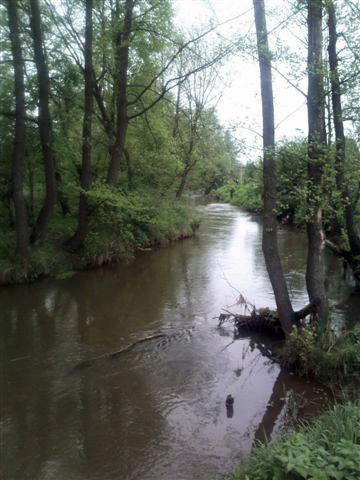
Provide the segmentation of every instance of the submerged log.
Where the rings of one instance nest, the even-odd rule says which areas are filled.
[[[112,352],[108,354],[104,355],[107,357],[111,359],[113,359],[124,353],[129,352],[134,349],[137,345],[144,343],[148,341],[160,338],[168,337],[168,335],[166,334],[156,334],[154,335],[148,336],[141,339],[122,349],[118,351]]]
[[[152,340],[162,338],[168,338],[169,335],[160,333],[145,337],[125,347],[120,350],[104,354],[81,362],[71,368],[71,372],[87,368],[93,365],[95,361],[103,359],[114,359],[122,354],[127,353],[131,351],[138,345],[146,342]]]

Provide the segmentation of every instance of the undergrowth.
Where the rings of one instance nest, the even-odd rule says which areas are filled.
[[[180,202],[167,199],[159,199],[147,193],[126,195],[111,191],[102,187],[98,187],[89,194],[90,207],[94,210],[91,216],[91,227],[81,248],[76,252],[68,252],[63,246],[65,240],[73,235],[76,224],[72,215],[65,217],[57,215],[52,222],[47,242],[31,249],[27,258],[23,259],[15,254],[13,234],[0,234],[0,283],[4,284],[32,282],[41,277],[52,275],[61,278],[65,278],[75,269],[98,266],[108,263],[132,258],[138,249],[147,248],[159,245],[165,245],[175,240],[192,236],[199,226],[200,220],[191,213],[189,209]]]
[[[338,405],[323,414],[306,426],[301,427],[298,431],[280,439],[270,445],[259,444],[254,450],[244,467],[232,480],[343,480],[359,480],[360,476],[360,403],[347,403],[343,405]]]
[[[300,330],[294,329],[280,354],[282,359],[289,367],[293,368],[301,375],[314,376],[323,381],[335,383],[342,382],[346,379],[347,382],[359,376],[360,370],[360,323],[351,330],[346,332],[339,336],[335,335],[330,329],[323,331],[316,329],[310,325],[305,325]]]
[[[214,193],[219,199],[227,203],[231,203],[233,205],[238,206],[249,212],[256,213],[261,212],[263,208],[262,192],[262,188],[260,184],[254,180],[235,186],[227,184],[217,189]]]

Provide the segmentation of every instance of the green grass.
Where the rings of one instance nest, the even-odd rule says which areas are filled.
[[[241,471],[232,478],[232,480],[301,480],[305,479],[318,480],[360,480],[360,403],[347,403],[343,405],[337,405],[317,418],[307,426],[303,426],[296,432],[286,438],[282,438],[270,445],[258,445]]]

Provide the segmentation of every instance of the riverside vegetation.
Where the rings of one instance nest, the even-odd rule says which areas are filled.
[[[306,479],[327,480],[331,479],[356,480],[360,475],[360,407],[359,403],[346,403],[334,407],[327,412],[323,414],[310,424],[301,428],[287,437],[276,441],[269,446],[259,446],[254,452],[242,473],[234,476],[232,480],[299,480]]]
[[[181,201],[185,190],[195,190],[208,193],[234,175],[237,169],[235,143],[228,131],[220,124],[213,106],[216,95],[214,82],[220,62],[229,52],[229,48],[216,43],[210,29],[206,38],[201,34],[190,37],[175,26],[172,2],[167,0],[154,4],[150,0],[115,2],[89,0],[85,2],[67,1],[57,3],[35,0],[24,2],[9,0],[0,4],[1,77],[0,96],[0,153],[2,160],[0,170],[0,283],[31,281],[48,274],[63,275],[74,269],[98,265],[130,256],[137,250],[192,235],[200,222]]]
[[[277,306],[277,317],[286,339],[285,345],[279,353],[280,358],[299,374],[313,375],[326,380],[332,385],[349,383],[354,397],[360,364],[359,325],[337,336],[331,329],[331,312],[328,304],[324,258],[324,249],[327,244],[351,268],[354,279],[359,283],[359,237],[357,231],[358,174],[352,175],[351,152],[357,164],[359,157],[356,141],[345,141],[342,95],[337,47],[337,8],[341,2],[314,0],[299,2],[297,6],[305,14],[307,31],[307,64],[308,90],[306,95],[308,114],[308,142],[288,142],[275,150],[275,129],[271,71],[272,55],[269,48],[264,0],[253,0],[261,81],[263,125],[263,183],[261,188],[254,167],[247,186],[241,185],[236,191],[233,185],[220,191],[252,210],[263,209],[263,251]],[[255,448],[246,465],[236,479],[354,479],[360,477],[360,438],[358,433],[360,422],[358,403],[336,407],[305,427],[274,444]],[[306,284],[309,296],[310,319],[305,321],[294,311],[283,272],[277,245],[277,222],[279,218],[306,227],[308,242],[308,255],[306,269]],[[326,95],[324,86],[327,67],[329,72],[328,83],[331,92],[327,125],[325,119]],[[328,30],[328,66],[323,58],[323,31],[326,22]],[[335,144],[332,144],[332,120],[335,132]],[[258,199],[262,191],[263,207]],[[293,162],[287,165],[288,157],[293,157]],[[248,193],[250,200],[243,194]]]
[[[272,53],[269,47],[264,0],[254,0],[256,52],[246,36],[227,43],[213,26],[190,36],[175,28],[172,1],[132,0],[39,1],[4,0],[0,5],[1,78],[0,93],[0,158],[0,267],[2,284],[31,281],[48,274],[66,275],[73,269],[99,265],[131,255],[137,250],[192,235],[199,223],[181,201],[186,191],[210,193],[255,212],[263,212],[263,252],[277,307],[277,317],[286,340],[281,357],[300,374],[315,375],[337,384],[357,375],[360,364],[358,327],[336,338],[331,329],[324,262],[325,245],[342,258],[359,284],[360,280],[359,194],[358,103],[359,74],[358,69],[359,50],[356,27],[360,21],[360,10],[349,0],[302,0],[284,3],[291,10],[282,24],[291,29],[292,20],[307,38],[304,54],[292,55],[284,48]],[[263,163],[250,162],[242,168],[237,163],[238,146],[217,119],[215,107],[220,96],[216,83],[223,60],[239,52],[258,58],[261,76]],[[349,433],[338,439],[330,433],[318,443],[319,463],[311,470],[313,451],[305,443],[317,443],[319,425],[349,408],[357,423],[358,404],[338,408],[306,430],[280,443],[273,463],[266,464],[270,450],[262,449],[256,456],[268,478],[318,478],[356,478],[358,466],[352,460],[360,439]],[[309,90],[304,93],[308,111],[308,138],[276,143],[272,83],[272,63],[283,57],[298,77],[287,80],[300,91],[299,81],[307,76]],[[294,311],[277,247],[277,220],[305,227],[309,244],[305,278],[310,303],[301,310],[311,315],[308,321]],[[343,31],[342,58],[339,54],[337,19]],[[301,451],[308,470],[303,470],[292,452]],[[352,126],[346,139],[343,123],[350,117]],[[322,477],[317,476],[331,454],[332,460]],[[326,47],[329,58],[322,58]],[[326,45],[323,30],[327,28]]]

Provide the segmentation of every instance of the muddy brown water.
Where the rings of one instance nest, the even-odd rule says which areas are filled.
[[[258,346],[266,340],[246,334],[234,341],[230,324],[219,330],[216,318],[224,306],[234,310],[239,291],[256,306],[273,306],[274,302],[261,251],[261,224],[259,220],[229,205],[211,204],[201,208],[203,221],[196,237],[153,252],[144,252],[128,265],[77,274],[65,280],[50,279],[28,286],[9,287],[0,290],[0,332],[1,372],[0,419],[1,453],[0,478],[22,480],[205,480],[221,478],[230,473],[249,452],[255,439],[269,438],[286,426],[289,415],[307,415],[321,410],[326,402],[326,391],[319,385],[290,375],[261,355]],[[297,231],[281,228],[279,238],[287,277],[295,304],[299,307],[306,303],[304,282],[305,236]],[[336,328],[354,320],[354,313],[359,309],[359,299],[344,282],[336,259],[328,257],[328,275]],[[147,342],[113,360],[99,359],[90,367],[71,372],[72,367],[81,361],[123,348],[145,336],[164,332],[169,336]],[[235,399],[233,411],[226,410],[225,399],[230,392]]]

